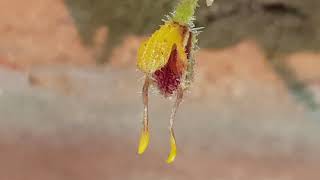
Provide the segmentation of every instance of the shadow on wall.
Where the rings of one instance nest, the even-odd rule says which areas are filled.
[[[297,0],[217,0],[212,8],[207,8],[202,5],[199,12],[197,25],[206,27],[205,31],[200,34],[201,43],[202,47],[223,48],[239,42],[246,38],[253,38],[263,47],[270,65],[283,81],[291,93],[295,96],[297,100],[303,102],[311,109],[315,109],[319,106],[315,101],[313,95],[303,82],[298,79],[295,72],[286,64],[285,58],[286,54],[298,51],[320,51],[320,19],[320,1],[316,0],[307,0],[303,1]]]
[[[159,24],[161,24],[161,19],[168,11],[172,6],[174,1],[170,0],[158,0],[154,1],[148,0],[90,0],[65,0],[65,3],[77,27],[79,33],[82,39],[83,44],[87,46],[93,46],[93,42],[97,31],[101,28],[108,27],[108,32],[107,41],[104,42],[103,47],[97,58],[97,63],[102,63],[107,62],[108,58],[110,55],[113,47],[120,43],[124,35],[129,34],[137,34],[139,35],[148,33],[156,29]]]
[[[202,5],[199,12],[198,18],[198,25],[206,27],[205,31],[200,35],[202,46],[207,47],[222,48],[240,41],[244,38],[254,38],[263,46],[268,54],[276,52],[287,53],[302,50],[320,50],[320,33],[319,29],[320,21],[320,1],[316,0],[307,0],[303,1],[297,0],[216,0],[215,5],[211,8],[207,8]]]

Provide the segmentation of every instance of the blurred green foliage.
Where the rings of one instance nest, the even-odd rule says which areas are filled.
[[[105,43],[103,52],[97,60],[100,63],[107,61],[113,47],[119,44],[124,36],[127,34],[140,34],[138,35],[149,33],[157,28],[161,23],[161,18],[167,13],[169,9],[173,7],[172,0],[161,0],[157,1],[145,0],[123,0],[119,1],[109,0],[65,0],[65,1],[70,13],[73,18],[84,44],[88,46],[92,45],[95,33],[100,27],[108,27],[109,29],[108,42]]]
[[[320,22],[320,1],[316,0],[307,0],[303,1],[297,0],[216,0],[214,5],[210,7],[205,6],[205,0],[200,1],[200,7],[197,12],[197,18],[196,25],[206,27],[205,31],[200,34],[200,46],[205,47],[222,48],[233,44],[245,38],[255,38],[269,52],[274,50],[275,43],[279,43],[277,51],[285,53],[300,50],[316,50],[320,49]],[[155,30],[161,23],[161,19],[170,12],[178,1],[172,0],[124,0],[120,1],[108,0],[64,0],[83,40],[84,44],[91,45],[93,37],[97,29],[104,26],[110,27],[110,38],[106,46],[105,50],[109,50],[120,42],[122,37],[126,34],[148,34]],[[100,60],[107,61],[107,56],[103,56]],[[279,33],[281,36],[279,40]]]

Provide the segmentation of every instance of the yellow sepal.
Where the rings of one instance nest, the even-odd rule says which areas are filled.
[[[144,129],[144,131],[143,129],[140,137],[140,138],[138,150],[138,154],[143,154],[147,148],[149,144],[149,138],[150,140],[149,131]]]
[[[172,50],[175,44],[176,45],[178,53],[179,58],[182,62],[186,63],[187,59],[184,46],[184,42],[185,38],[183,32],[183,27],[178,24],[171,21],[161,26],[159,30],[155,31],[149,39],[142,43],[138,51],[138,55],[137,66],[142,72],[151,74],[158,70],[167,64]]]
[[[177,152],[176,142],[173,131],[170,131],[170,145],[171,149],[167,159],[166,161],[168,164],[172,163],[175,159]]]

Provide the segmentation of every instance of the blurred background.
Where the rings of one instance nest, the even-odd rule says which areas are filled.
[[[178,155],[174,164],[166,165],[165,160],[169,150],[169,135],[167,130],[172,101],[161,97],[154,89],[151,94],[150,108],[151,144],[143,156],[136,155],[142,117],[141,89],[143,84],[143,74],[136,70],[136,53],[140,43],[162,23],[161,19],[172,10],[177,0],[27,0],[1,0],[0,6],[0,179],[7,180],[105,180],[140,179],[179,180],[186,179],[239,180],[284,180],[319,179],[320,149],[320,0],[216,0],[212,7],[205,7],[205,0],[201,0],[195,25],[205,27],[199,38],[200,49],[196,56],[195,80],[178,112],[175,127],[178,146]]]

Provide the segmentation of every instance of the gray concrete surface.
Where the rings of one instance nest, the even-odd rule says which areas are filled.
[[[241,82],[248,87],[241,97],[225,96],[223,91],[218,90],[204,98],[193,97],[193,91],[189,92],[177,115],[176,130],[179,152],[175,163],[167,166],[164,161],[169,150],[167,127],[171,103],[153,93],[150,104],[151,136],[151,144],[145,155],[139,157],[136,152],[142,109],[139,92],[142,84],[141,75],[134,70],[77,68],[60,67],[33,70],[35,74],[57,76],[63,72],[70,80],[68,84],[69,89],[68,94],[47,88],[30,85],[24,74],[1,69],[0,74],[0,113],[1,119],[0,144],[1,148],[0,179],[20,180],[49,179],[69,180],[92,179],[215,179],[219,180],[250,179],[256,180],[263,179],[319,179],[318,167],[320,163],[319,120],[319,112],[310,113],[294,103],[290,97],[279,93],[277,89],[257,82]]]

